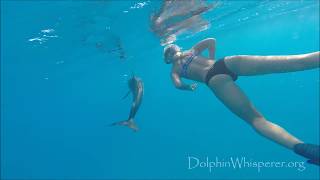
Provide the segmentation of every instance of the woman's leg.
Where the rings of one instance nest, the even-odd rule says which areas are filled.
[[[298,139],[279,126],[275,124],[268,121],[262,114],[257,111],[253,105],[246,96],[241,90],[233,81],[230,76],[222,74],[213,77],[209,82],[209,86],[210,88],[221,102],[227,107],[235,114],[239,117],[244,120],[252,126],[258,133],[267,138],[277,143],[290,149],[293,149],[294,145],[302,142]]]
[[[227,67],[233,72],[238,75],[246,76],[263,74],[278,73],[292,72],[297,71],[301,71],[310,69],[319,68],[320,58],[320,52],[315,52],[311,53],[298,55],[278,56],[253,56],[245,55],[229,56],[225,57],[225,62]]]

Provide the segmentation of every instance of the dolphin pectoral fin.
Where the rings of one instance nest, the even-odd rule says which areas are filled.
[[[128,98],[128,94],[129,95],[131,91],[130,90],[125,94],[126,95],[122,97],[122,100],[126,98],[127,96]]]

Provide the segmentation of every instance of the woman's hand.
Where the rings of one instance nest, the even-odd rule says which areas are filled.
[[[179,59],[183,59],[189,56],[192,56],[193,54],[194,53],[190,51],[186,51],[184,52],[177,52],[175,56],[175,58]]]

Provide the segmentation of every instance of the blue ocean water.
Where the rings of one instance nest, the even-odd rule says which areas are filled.
[[[292,164],[306,160],[286,149],[258,135],[253,129],[223,106],[206,86],[201,84],[195,92],[180,91],[174,88],[170,79],[170,66],[164,64],[159,38],[150,31],[150,15],[160,8],[161,1],[59,1],[53,2],[39,1],[1,1],[1,179],[197,179],[319,179],[319,167],[307,164]],[[239,54],[270,55],[303,54],[319,50],[319,1],[221,1],[221,6],[204,15],[212,23],[209,29],[198,33],[179,37],[176,43],[186,49],[205,38],[214,37],[217,41],[217,57]],[[271,121],[280,125],[305,142],[319,144],[319,69],[300,72],[247,77],[240,77],[237,83],[262,113]],[[144,80],[145,92],[142,105],[135,119],[141,131],[135,133],[127,128],[107,126],[112,122],[126,119],[130,109],[131,98],[120,100],[128,90],[127,81],[132,71]],[[251,166],[239,168],[217,167],[209,170],[204,163],[208,157],[210,162],[218,158],[221,162],[233,158],[245,158],[251,162],[292,162],[290,167],[263,167],[259,169]],[[188,157],[198,158],[203,167],[189,169]],[[125,51],[125,58],[120,57],[119,46]]]

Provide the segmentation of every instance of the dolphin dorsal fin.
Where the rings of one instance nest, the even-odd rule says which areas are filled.
[[[135,74],[133,70],[131,70],[131,78],[135,77]]]

